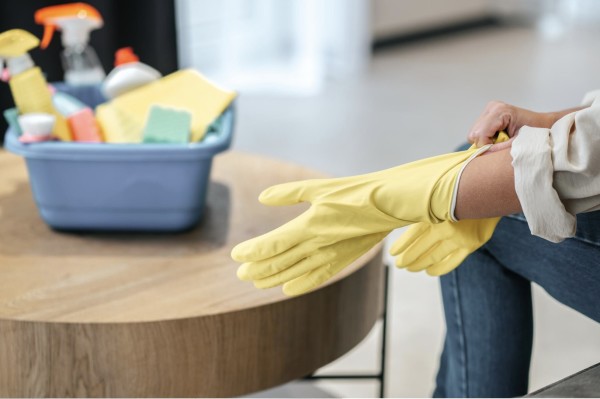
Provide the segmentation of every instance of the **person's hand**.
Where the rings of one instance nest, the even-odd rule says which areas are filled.
[[[510,140],[495,145],[491,147],[490,152],[497,151],[510,147],[513,140],[522,126],[541,127],[551,127],[555,120],[555,113],[539,113],[524,109],[498,101],[493,101],[488,103],[483,112],[476,121],[468,134],[468,140],[478,148],[484,145],[491,144],[496,133],[503,130],[508,133]]]
[[[394,243],[389,251],[391,255],[396,257],[396,266],[414,272],[425,270],[428,275],[439,276],[450,272],[460,265],[466,257],[486,243],[491,238],[500,218],[458,220],[457,222],[445,221],[437,224],[419,223],[413,225]],[[501,130],[494,142],[498,144],[506,142],[508,138],[507,133]],[[475,148],[474,144],[471,149]]]

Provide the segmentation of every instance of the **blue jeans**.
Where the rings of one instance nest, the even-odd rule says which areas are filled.
[[[533,332],[531,282],[536,283],[557,300],[600,323],[600,211],[578,215],[577,236],[556,245],[532,235],[522,214],[502,218],[489,242],[466,259],[461,266],[440,279],[444,305],[447,330],[433,397],[512,397],[525,395],[527,391]]]

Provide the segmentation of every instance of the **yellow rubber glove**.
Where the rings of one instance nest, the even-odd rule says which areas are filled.
[[[486,243],[491,238],[500,218],[489,218],[487,219],[471,219],[454,222],[449,220],[438,224],[419,223],[412,225],[391,247],[390,254],[396,257],[396,266],[414,272],[425,270],[429,275],[438,276],[448,273],[460,265],[466,257]],[[496,143],[507,141],[510,137],[504,132],[499,133]]]
[[[500,218],[490,218],[488,219],[468,219],[455,222],[444,222],[437,224],[420,223],[413,225],[392,245],[390,252],[396,259],[396,266],[414,272],[425,270],[429,275],[438,276],[448,273],[460,265],[466,257],[486,243],[491,238]]]
[[[231,253],[233,260],[244,263],[238,270],[238,277],[243,280],[254,280],[259,288],[282,284],[284,293],[291,295],[296,295],[317,287],[367,251],[394,229],[418,222],[436,223],[451,219],[459,173],[469,161],[490,147],[485,147],[447,154],[414,162],[374,173],[343,178],[319,179],[281,184],[267,189],[259,196],[259,201],[266,205],[290,205],[302,202],[311,202],[311,207],[297,218],[270,232],[237,245]]]

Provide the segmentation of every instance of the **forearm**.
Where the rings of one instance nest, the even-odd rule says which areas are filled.
[[[557,121],[566,115],[589,107],[589,105],[583,105],[585,106],[580,106],[567,109],[555,112],[551,112],[547,114],[548,116],[548,124],[547,124],[543,126],[537,126],[538,127],[545,127],[549,128]],[[537,127],[535,125],[531,125],[535,127]]]
[[[460,179],[457,195],[455,213],[456,219],[473,219],[503,216],[519,212],[521,208],[515,189],[514,178],[514,171],[512,165],[512,159],[509,148],[504,150],[485,154],[472,160],[465,168]]]
[[[514,173],[510,151],[510,147],[498,151],[491,151],[473,160],[464,170],[459,183],[455,213],[456,219],[472,219],[502,216],[523,211],[515,190]],[[568,114],[588,108],[589,104],[554,112],[542,114],[537,114],[537,122],[530,125],[550,128],[555,122]],[[502,148],[504,144],[497,147]],[[534,113],[526,111],[533,115]]]

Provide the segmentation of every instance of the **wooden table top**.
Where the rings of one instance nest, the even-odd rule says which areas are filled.
[[[29,186],[24,161],[8,152],[0,155],[0,295],[0,318],[20,320],[77,322],[123,322],[159,320],[199,316],[240,310],[287,299],[279,289],[258,290],[250,283],[239,281],[234,274],[238,265],[228,255],[235,244],[275,228],[303,211],[306,206],[266,208],[255,200],[263,189],[271,185],[287,181],[323,177],[318,173],[295,165],[241,153],[228,153],[215,159],[204,220],[192,231],[174,234],[124,233],[69,233],[52,231],[39,217]],[[363,258],[336,279],[340,279],[365,263]],[[376,249],[366,257],[373,258]]]
[[[295,298],[284,297],[280,289],[258,290],[250,283],[239,281],[235,273],[238,266],[228,255],[235,244],[275,228],[303,211],[307,205],[274,208],[263,206],[256,200],[263,189],[271,185],[288,181],[319,177],[319,173],[294,165],[253,155],[231,152],[214,158],[206,210],[203,221],[191,231],[175,234],[107,233],[70,233],[53,231],[40,219],[30,190],[24,160],[0,150],[0,337],[0,397],[144,397],[235,396],[271,387],[306,375],[346,353],[366,336],[379,316],[382,308],[383,274],[379,244],[320,289]]]

